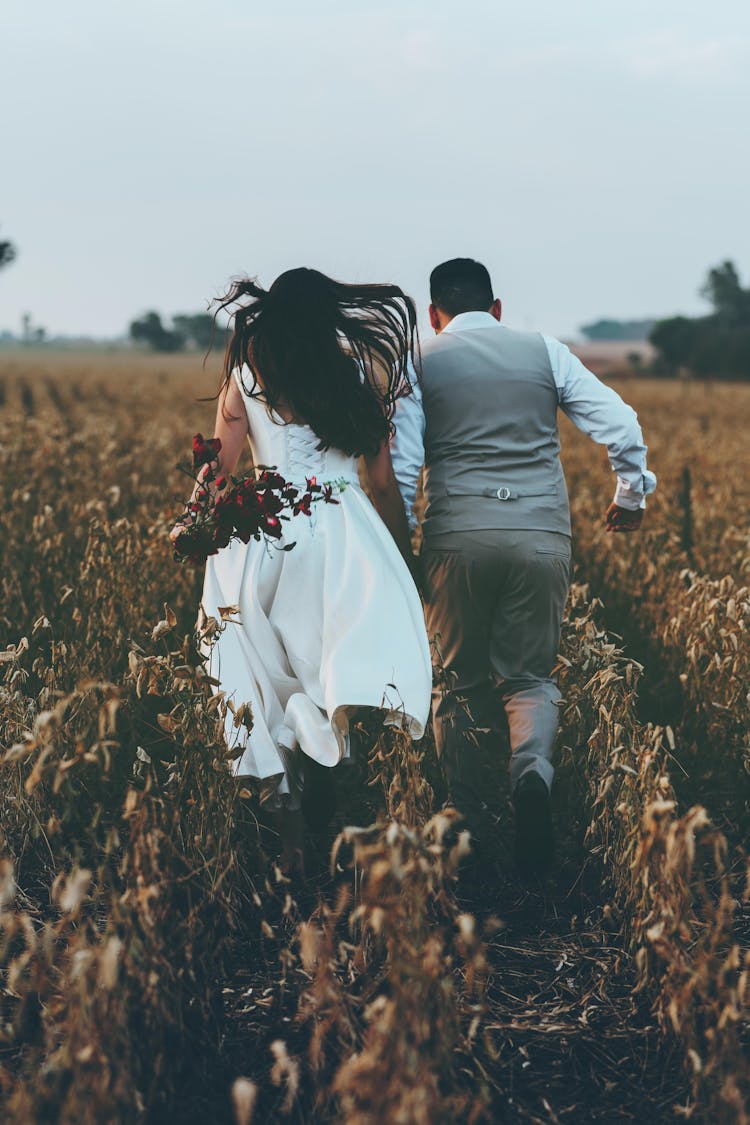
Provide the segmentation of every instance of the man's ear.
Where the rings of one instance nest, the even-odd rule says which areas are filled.
[[[431,326],[437,334],[441,331],[441,323],[439,311],[434,304],[429,304],[429,317]]]
[[[502,303],[500,299],[496,298],[490,307],[489,311],[494,318],[499,322],[502,320]]]

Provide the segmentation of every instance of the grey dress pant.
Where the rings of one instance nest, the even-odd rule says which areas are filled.
[[[550,788],[554,773],[552,758],[557,731],[559,691],[552,674],[557,658],[571,571],[571,539],[564,533],[523,530],[466,531],[428,537],[422,551],[426,590],[425,616],[429,638],[437,642],[447,677],[433,690],[433,716],[437,751],[442,760],[453,800],[467,816],[478,799],[482,761],[492,743],[497,744],[501,707],[507,717],[511,750],[510,775],[512,791],[527,771],[538,772]]]

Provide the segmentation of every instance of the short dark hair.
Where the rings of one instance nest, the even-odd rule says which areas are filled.
[[[430,274],[430,292],[432,304],[451,316],[470,311],[488,311],[494,300],[493,290],[489,272],[485,266],[471,258],[456,258],[439,264]]]

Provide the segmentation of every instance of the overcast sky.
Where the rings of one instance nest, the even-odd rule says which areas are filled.
[[[0,274],[0,328],[16,328],[24,310],[53,332],[120,334],[134,315],[153,307],[165,314],[201,310],[233,274],[250,272],[267,285],[285,267],[313,265],[344,280],[397,281],[425,306],[429,268],[447,257],[469,254],[487,263],[510,324],[565,335],[598,316],[636,317],[702,309],[697,293],[707,267],[732,256],[750,284],[750,4],[745,0],[573,0],[455,0],[264,0],[131,0],[117,5],[95,0],[3,0],[0,16],[0,235],[17,242],[19,260]]]

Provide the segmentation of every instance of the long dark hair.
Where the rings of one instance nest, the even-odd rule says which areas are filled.
[[[233,370],[246,364],[254,381],[244,390],[265,403],[269,411],[291,410],[296,420],[308,424],[319,439],[320,451],[333,447],[354,456],[375,452],[392,433],[392,415],[396,400],[411,390],[406,371],[418,345],[415,303],[396,285],[351,285],[338,282],[314,269],[296,268],[281,274],[267,292],[253,279],[236,280],[227,293],[216,301],[217,312],[231,312],[235,323],[227,345],[220,393],[229,383]]]

